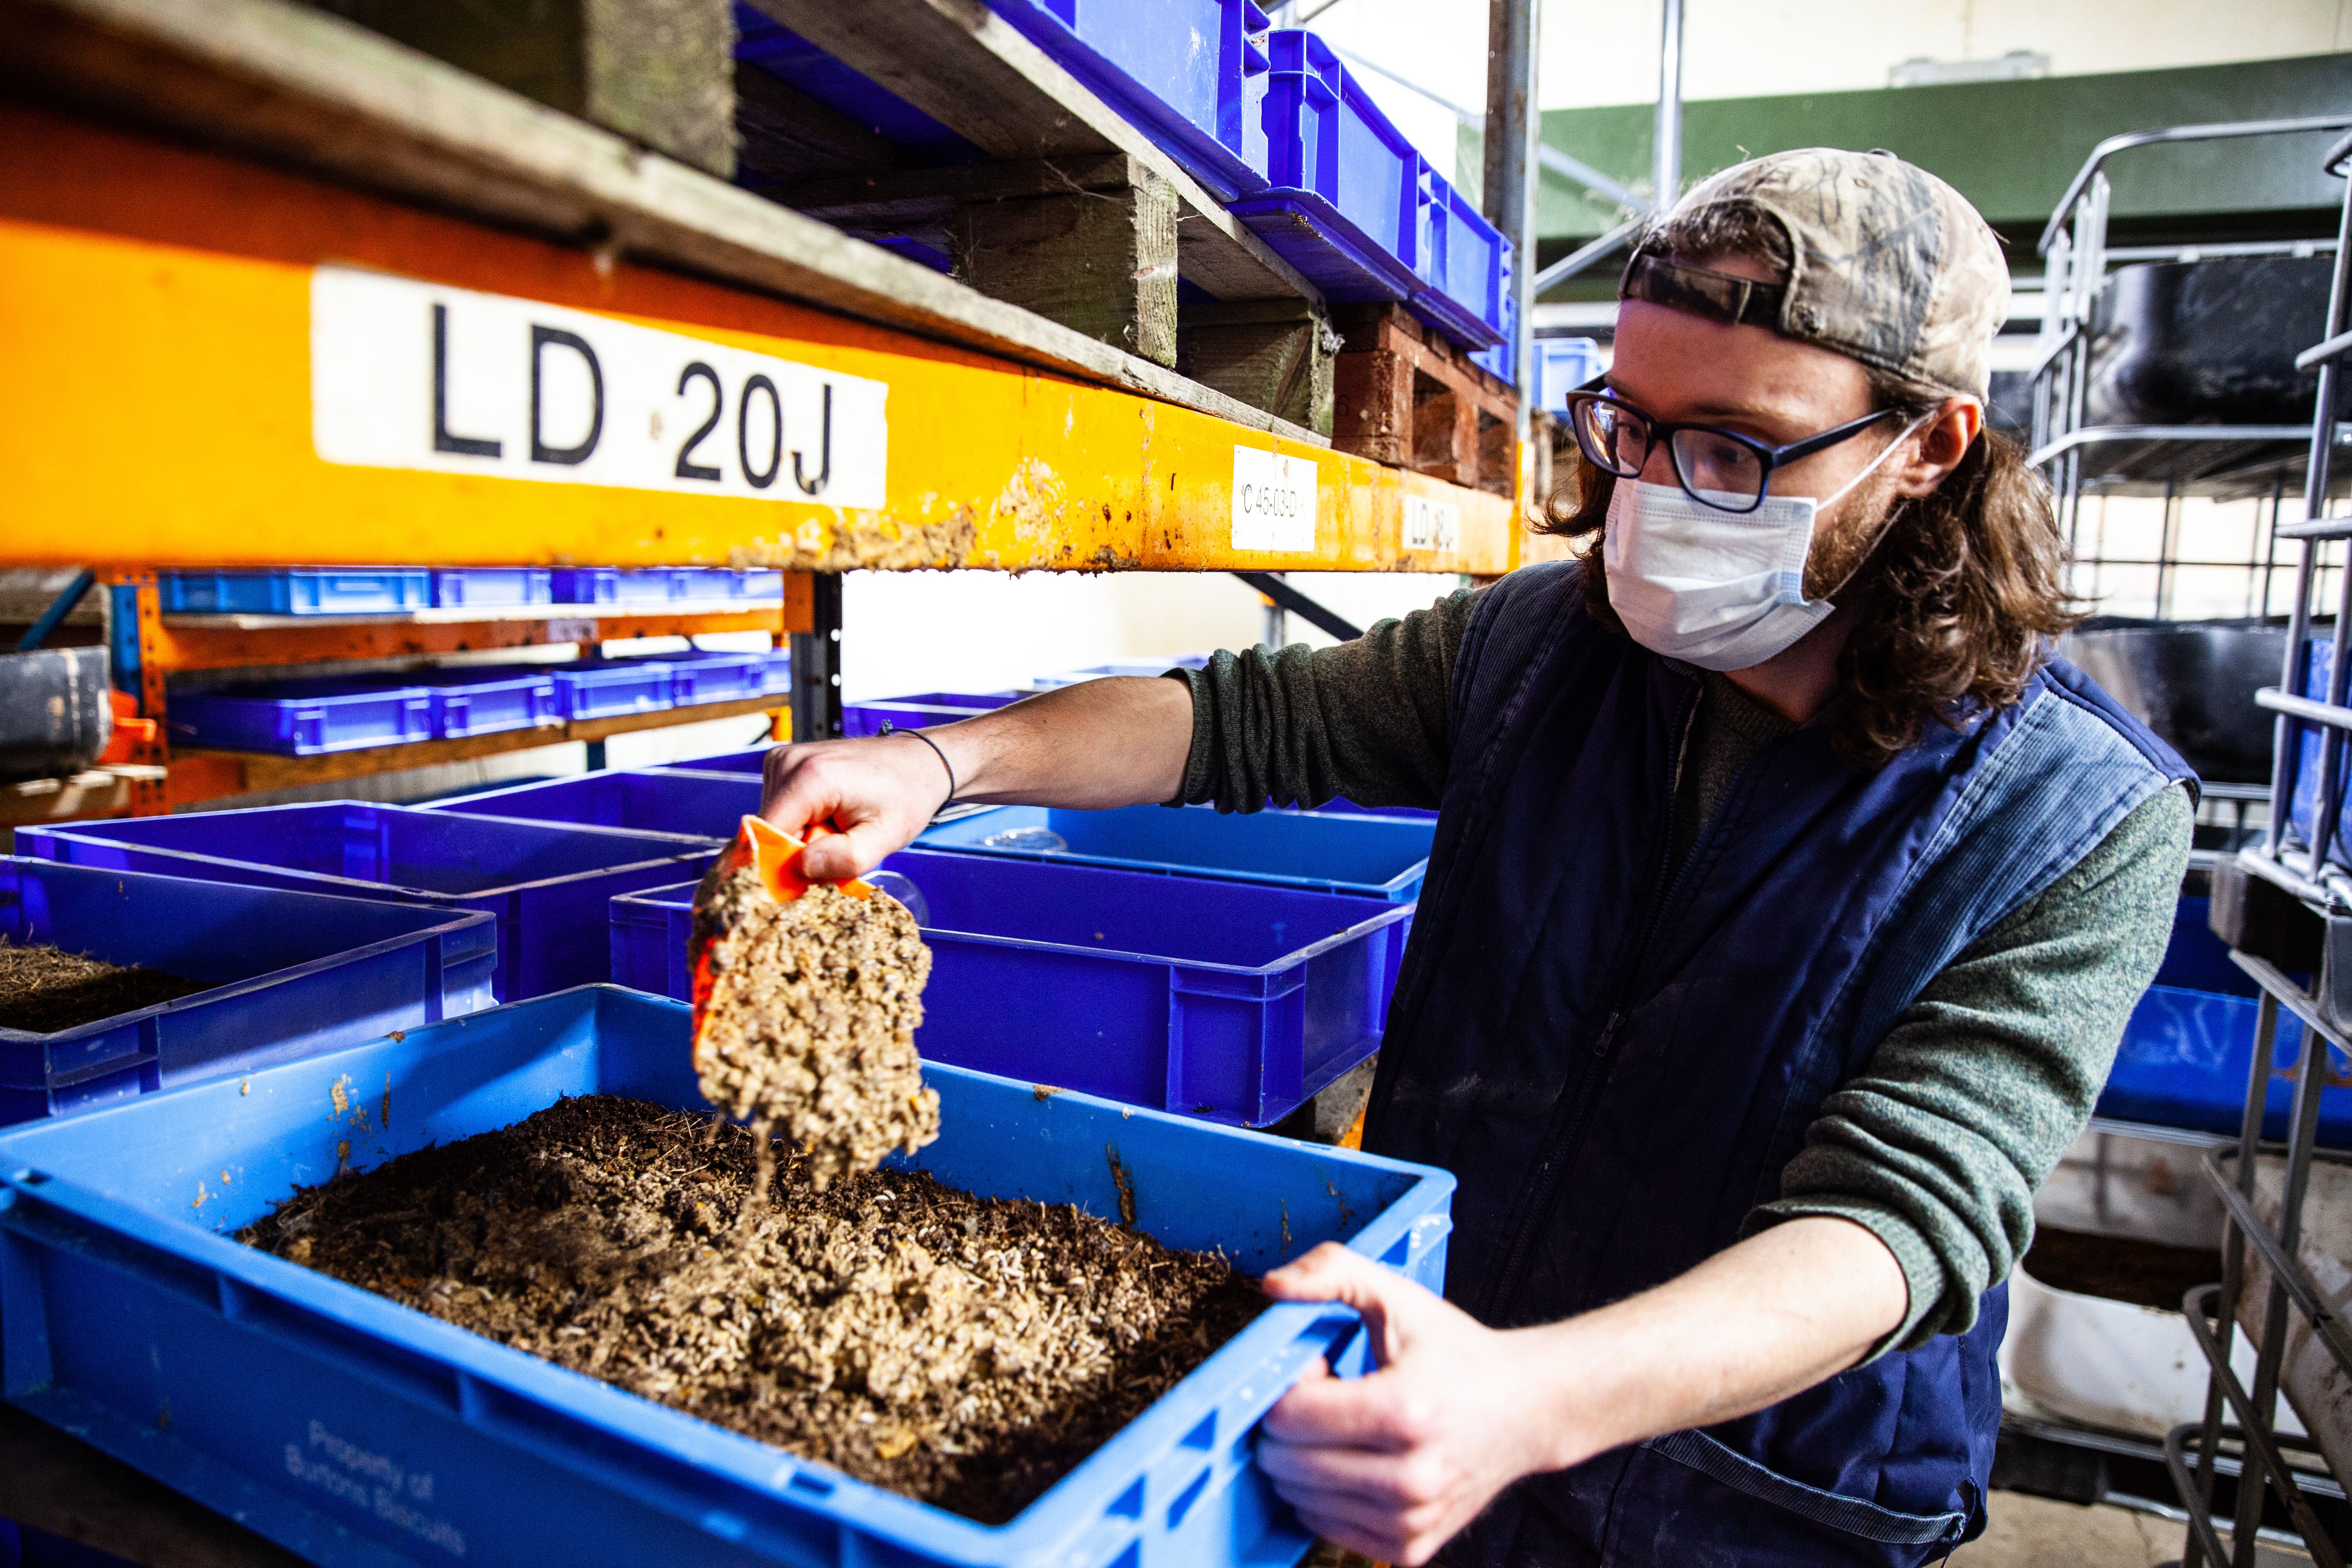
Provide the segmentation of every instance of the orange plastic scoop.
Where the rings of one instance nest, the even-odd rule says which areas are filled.
[[[809,823],[807,841],[792,837],[756,816],[741,816],[738,832],[702,886],[705,890],[716,886],[748,865],[756,872],[765,889],[780,903],[796,900],[814,884],[802,873],[801,861],[808,844],[841,831],[828,821]],[[709,964],[708,943],[698,939],[694,956],[693,1006],[695,1037],[699,1038],[713,982]],[[863,880],[850,879],[829,883],[852,898],[871,899],[875,889]]]

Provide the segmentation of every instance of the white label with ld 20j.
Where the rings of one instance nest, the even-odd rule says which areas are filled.
[[[1407,550],[1451,552],[1459,550],[1460,508],[1455,504],[1407,494],[1402,500],[1402,544]]]
[[[887,384],[568,308],[324,266],[314,271],[311,291],[313,440],[320,458],[331,463],[485,475],[541,481],[796,501],[868,510],[886,503]]]
[[[1313,460],[1239,446],[1234,452],[1233,500],[1231,543],[1234,550],[1294,552],[1309,552],[1315,549],[1318,468]]]

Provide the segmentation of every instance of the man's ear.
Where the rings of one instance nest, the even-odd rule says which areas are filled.
[[[1932,492],[1958,465],[1983,430],[1983,406],[1972,397],[1956,396],[1948,399],[1915,434],[1910,457],[1898,459],[1893,487],[1896,494],[1916,499]]]

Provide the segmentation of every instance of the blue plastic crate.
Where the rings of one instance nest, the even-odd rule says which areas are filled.
[[[591,658],[542,668],[554,683],[557,711],[564,720],[578,721],[665,710],[675,706],[674,666],[666,659],[612,659]]]
[[[159,608],[164,613],[201,614],[342,615],[402,612],[427,607],[432,600],[429,573],[424,568],[371,567],[331,568],[297,567],[251,571],[173,571],[158,574]]]
[[[719,652],[696,650],[661,656],[672,667],[674,704],[683,707],[757,698],[767,693],[768,652]]]
[[[432,604],[437,607],[498,607],[550,604],[554,602],[551,569],[531,567],[435,568],[431,573]]]
[[[1467,355],[1470,362],[1507,384],[1517,386],[1517,306],[1514,300],[1507,297],[1504,302],[1504,331],[1501,340],[1493,346]]]
[[[2236,1133],[2241,1126],[2260,1004],[2252,997],[2158,984],[2148,989],[2133,1012],[2095,1112],[2101,1117],[2221,1133]],[[2282,1013],[2264,1105],[2264,1137],[2283,1140],[2287,1134],[2294,1085],[2285,1074],[2300,1058],[2303,1030],[2298,1021]],[[2318,1135],[2321,1145],[2352,1149],[2352,1089],[2334,1087],[2321,1090]]]
[[[924,693],[877,701],[844,705],[844,736],[856,737],[877,735],[886,721],[899,729],[915,729],[954,722],[1009,705],[1029,694],[1018,692],[986,694]]]
[[[783,573],[779,569],[752,569],[730,574],[734,596],[752,600],[781,600],[783,595]]]
[[[1333,1304],[1276,1303],[1009,1523],[992,1528],[886,1491],[229,1240],[298,1185],[510,1124],[567,1095],[611,1092],[705,1113],[689,1061],[688,1008],[675,1002],[596,986],[253,1074],[247,1093],[226,1082],[24,1130],[3,1140],[7,1196],[0,1215],[0,1309],[8,1399],[320,1564],[656,1563],[1100,1568],[1144,1563],[1271,1568],[1296,1562],[1312,1542],[1252,1459],[1256,1423],[1318,1355],[1357,1375],[1368,1350],[1354,1312]],[[1240,1269],[1257,1274],[1323,1240],[1339,1240],[1434,1289],[1443,1279],[1453,1177],[1432,1168],[1229,1130],[936,1065],[925,1075],[942,1100],[940,1141],[896,1163],[980,1194],[1077,1205],[1109,1218],[1131,1193],[1137,1227],[1174,1247],[1223,1250]],[[352,1084],[361,1115],[328,1120],[331,1089]],[[388,1090],[390,1125],[372,1113]]]
[[[1425,288],[1419,273],[1429,240],[1430,205],[1425,162],[1318,37],[1292,28],[1269,35],[1272,67],[1265,108],[1268,187],[1230,204],[1234,213],[1334,301],[1406,300]]]
[[[115,963],[137,965],[212,984],[210,990],[64,1030],[38,1034],[0,1026],[0,1121],[16,1122],[73,1111],[317,1054],[491,1006],[497,933],[491,915],[95,868],[0,856],[0,938],[16,944],[46,943]]]
[[[761,657],[761,694],[766,695],[788,695],[792,689],[790,653],[788,647],[779,647]]]
[[[717,847],[707,839],[480,817],[456,813],[352,801],[83,823],[16,831],[18,850],[50,861],[492,912],[497,917],[499,963],[494,993],[505,1002],[608,978],[607,902],[614,895],[698,876]]]
[[[426,741],[435,735],[432,693],[407,677],[270,681],[183,690],[173,694],[167,710],[167,728],[174,744],[305,756]]]
[[[1596,340],[1587,337],[1535,338],[1531,350],[1534,365],[1533,391],[1538,406],[1564,416],[1567,395],[1603,373],[1602,354]]]
[[[561,723],[562,720],[554,679],[547,670],[503,667],[485,671],[454,670],[433,672],[425,678],[430,698],[434,735],[441,739],[453,739]]]
[[[1264,133],[1258,121],[1270,63],[1265,48],[1269,18],[1252,0],[990,0],[995,9],[1188,171],[1221,201],[1265,187]]]
[[[909,849],[886,858],[879,869],[912,882],[934,962],[916,1043],[927,1059],[1081,1089],[1131,1103],[1247,1127],[1270,1125],[1378,1048],[1413,910],[1409,904],[1273,887]],[[686,955],[693,886],[683,885],[612,901],[612,971],[614,981],[684,999],[691,994]]]
[[[421,808],[468,815],[687,835],[719,840],[732,838],[743,816],[760,809],[761,781],[757,774],[665,769],[604,771],[450,797]]]
[[[1479,211],[1475,203],[1424,161],[1423,175],[1430,204],[1427,241],[1416,269],[1424,287],[1412,296],[1408,308],[1460,344],[1474,350],[1492,347],[1503,341],[1511,298],[1513,246]]]
[[[1433,837],[1433,822],[1363,815],[1274,811],[1223,815],[1205,805],[1173,809],[1151,805],[1097,811],[1028,806],[998,806],[932,826],[914,840],[919,847],[1261,883],[1395,900],[1417,899]]]
[[[741,592],[741,574],[721,569],[673,567],[634,569],[593,568],[554,568],[551,578],[554,603],[622,605],[730,599],[748,596]],[[781,595],[781,574],[777,574],[776,593]]]

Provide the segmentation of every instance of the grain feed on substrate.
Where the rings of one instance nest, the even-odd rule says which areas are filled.
[[[694,1061],[704,1097],[760,1133],[779,1132],[806,1152],[813,1183],[821,1190],[839,1176],[874,1170],[894,1149],[911,1153],[939,1136],[938,1096],[924,1086],[914,1038],[931,959],[912,914],[885,892],[816,883],[797,898],[778,901],[755,868],[720,859],[697,891],[692,938],[698,987]],[[764,1167],[752,1193],[755,1209],[766,1195]]]
[[[1178,1251],[1071,1206],[978,1197],[897,1169],[845,1175],[817,1190],[809,1160],[786,1151],[772,1205],[750,1211],[759,1151],[749,1130],[635,1100],[599,1096],[564,1100],[509,1128],[415,1152],[297,1194],[238,1239],[466,1328],[861,1479],[992,1524],[1008,1521],[1249,1322],[1265,1303],[1255,1283],[1215,1255]]]
[[[0,937],[0,1027],[38,1034],[54,1033],[210,989],[217,982],[195,980],[144,967],[118,965],[46,944],[14,944]]]

